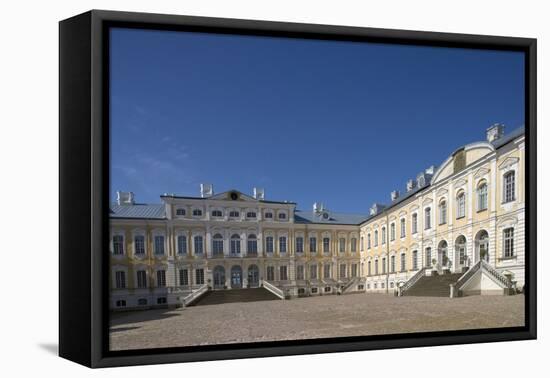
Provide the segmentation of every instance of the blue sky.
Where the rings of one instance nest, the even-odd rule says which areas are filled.
[[[524,123],[524,61],[522,53],[346,42],[221,35],[181,32],[114,29],[111,35],[111,195],[114,200],[116,190],[133,191],[138,202],[159,203],[161,194],[198,195],[200,182],[212,183],[216,193],[234,188],[250,194],[254,186],[266,188],[266,199],[295,201],[300,209],[310,209],[314,201],[323,202],[330,210],[365,214],[373,202],[388,202],[392,189],[404,190],[406,180],[431,165],[440,165],[453,150],[466,143],[484,139],[486,128],[496,122],[505,124],[507,133]]]

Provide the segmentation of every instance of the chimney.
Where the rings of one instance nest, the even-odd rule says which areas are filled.
[[[429,167],[425,170],[425,172],[428,176],[429,175],[433,176],[435,172],[435,168],[436,169],[434,165],[433,165]]]
[[[400,194],[398,190],[395,190],[391,192],[391,201],[394,201],[398,199],[399,198],[399,194]]]
[[[504,125],[502,124],[496,123],[489,127],[486,131],[486,137],[488,142],[493,142],[501,138],[504,134]]]
[[[416,183],[413,179],[409,179],[407,182],[407,192],[409,192],[411,191],[416,187]]]
[[[258,200],[264,200],[265,196],[265,193],[263,188],[259,188],[255,187],[253,189],[253,197]]]
[[[318,214],[324,211],[324,205],[321,203],[315,202],[313,205],[313,212],[317,214]]]
[[[133,192],[129,192],[117,191],[117,204],[120,205],[134,205],[134,194]]]
[[[202,198],[205,198],[210,197],[214,194],[213,189],[213,185],[211,184],[205,183],[201,183],[200,186],[200,193]]]
[[[420,188],[424,187],[426,183],[426,177],[424,172],[422,172],[417,175],[417,186]]]
[[[371,206],[370,210],[370,214],[371,216],[376,215],[385,208],[384,207],[384,206],[380,204],[376,203],[375,203]]]

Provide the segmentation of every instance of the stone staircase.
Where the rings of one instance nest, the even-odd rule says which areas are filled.
[[[444,297],[450,297],[450,284],[457,282],[462,275],[462,272],[457,274],[448,274],[425,276],[420,277],[416,283],[415,283],[403,293],[403,296],[421,296]]]
[[[227,303],[244,302],[264,301],[269,300],[281,300],[276,295],[264,288],[251,288],[247,289],[241,289],[219,290],[209,291],[203,295],[190,306],[210,305]]]

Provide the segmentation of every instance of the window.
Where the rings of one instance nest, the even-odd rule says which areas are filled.
[[[140,306],[144,306],[148,304],[148,302],[146,298],[139,298],[138,301],[138,305]]]
[[[203,285],[204,283],[204,269],[200,268],[202,269],[197,269],[195,270],[196,282],[197,285]]]
[[[318,290],[318,288],[311,288],[311,293],[313,294],[317,294]]]
[[[331,268],[330,264],[325,264],[323,268],[323,278],[327,279],[331,277]]]
[[[266,212],[265,214],[265,218],[268,219],[272,219],[273,217],[273,213],[269,212]]]
[[[382,274],[386,274],[386,258],[384,258],[386,257],[382,258]]]
[[[124,253],[124,237],[121,235],[114,235],[113,238],[113,254],[116,255],[123,255]]]
[[[323,239],[323,252],[325,253],[329,253],[330,251],[330,238],[326,237],[324,238]]]
[[[364,238],[362,235],[360,238],[360,251],[364,251]]]
[[[268,266],[267,269],[267,280],[270,281],[274,281],[274,267],[272,266]]]
[[[188,269],[180,269],[179,272],[179,278],[180,284],[181,286],[185,286],[189,285]]]
[[[371,236],[370,232],[367,236],[367,248],[370,249],[371,249]]]
[[[480,211],[486,210],[488,207],[488,199],[487,184],[484,182],[478,186],[477,193],[477,210]]]
[[[310,266],[310,279],[317,279],[317,265],[315,264],[311,265]]]
[[[404,253],[402,253],[400,257],[401,257],[401,262],[400,260],[401,265],[401,269],[400,267],[401,272],[404,272],[406,269],[406,254]]]
[[[459,264],[461,265],[465,265],[467,261],[466,244],[466,238],[462,235],[461,235],[456,239],[455,244],[455,256],[459,256]]]
[[[126,275],[125,271],[117,271],[115,272],[116,284],[116,288],[119,289],[125,289],[126,287]]]
[[[194,237],[194,251],[196,255],[204,254],[203,253],[203,237],[199,235]]]
[[[303,245],[304,241],[303,237],[296,237],[296,252],[299,253],[303,253],[304,251],[304,247]]]
[[[155,254],[158,255],[164,255],[164,249],[165,245],[164,240],[164,236],[162,235],[156,235],[154,238]]]
[[[283,236],[280,236],[279,239],[279,251],[282,255],[283,254],[287,252],[287,237]]]
[[[346,268],[347,270],[346,264],[340,264],[340,278],[345,278],[346,276]]]
[[[315,253],[316,253],[317,245],[316,237],[310,237],[309,240],[309,248],[310,252]]]
[[[233,255],[239,255],[241,251],[241,242],[240,237],[238,234],[234,234],[231,236],[230,245],[230,253]]]
[[[412,269],[414,270],[418,270],[418,253],[416,250],[412,252]]]
[[[192,213],[194,217],[195,216],[197,217],[202,216],[202,210],[200,209],[194,209]]]
[[[442,225],[447,223],[447,205],[445,200],[444,200],[440,202],[439,207],[439,224]]]
[[[385,244],[386,242],[386,228],[384,227],[382,227],[382,244]]]
[[[357,252],[357,238],[351,238],[351,252],[353,253]]]
[[[374,247],[377,247],[378,245],[378,230],[375,230],[374,235]]]
[[[218,233],[219,234],[215,234],[212,240],[212,252],[214,256],[219,256],[223,255],[223,237],[222,235]]]
[[[144,255],[145,253],[145,239],[144,235],[135,235],[134,238],[134,253],[137,255]]]
[[[126,301],[124,300],[117,300],[116,303],[116,307],[126,307]]]
[[[395,256],[391,256],[390,259],[390,271],[391,273],[395,273]]]
[[[298,288],[298,294],[301,295],[305,294],[305,288]]]
[[[394,241],[396,236],[395,223],[391,223],[390,228],[390,241]]]
[[[278,214],[278,219],[281,220],[286,220],[287,216],[286,218],[286,213],[281,212],[279,213]]]
[[[374,266],[375,275],[378,275],[379,271],[378,261],[376,258]]]
[[[140,270],[136,272],[137,276],[137,287],[140,288],[146,288],[147,286],[147,278],[146,271],[144,270]]]
[[[325,288],[324,286],[324,292],[331,292],[331,287],[330,286],[326,286]]]
[[[274,241],[273,237],[269,236],[267,237],[266,238],[266,252],[269,253],[273,253],[274,251]]]
[[[372,266],[371,261],[368,261],[367,268],[368,270],[367,271],[369,277],[372,273],[371,266],[371,264]]]
[[[186,214],[186,210],[183,208],[177,208],[176,211],[176,216],[185,216]]]
[[[179,255],[183,255],[187,253],[187,239],[185,235],[178,235],[177,240],[178,253]]]
[[[345,238],[340,238],[339,241],[339,251],[340,253],[344,253],[345,252],[345,248],[346,242]]]
[[[357,277],[358,273],[357,271],[358,265],[354,263],[354,264],[351,265],[351,277]]]
[[[159,305],[166,304],[167,302],[167,298],[165,297],[158,297],[157,300],[157,304]]]
[[[425,266],[427,267],[431,267],[432,265],[432,254],[430,246],[425,249],[426,261]]]
[[[221,210],[214,210],[211,212],[211,216],[214,217],[222,217],[223,215]]]
[[[504,203],[510,202],[515,200],[515,173],[516,172],[512,171],[507,173],[504,176],[504,196],[503,194]]]
[[[304,280],[304,266],[302,265],[298,265],[296,268],[296,279],[299,280]]]
[[[504,256],[505,258],[509,258],[514,257],[514,229],[512,228],[508,228],[503,230],[503,241],[504,245],[503,248],[504,252]]]
[[[255,234],[251,234],[248,236],[247,247],[247,253],[251,254],[255,254],[258,252],[257,247],[257,238]]]
[[[282,281],[284,281],[288,280],[287,267],[288,266],[284,265],[279,267],[280,273],[280,280]]]
[[[411,229],[412,234],[416,234],[418,231],[418,216],[415,212],[412,216]]]
[[[460,192],[457,197],[457,214],[456,219],[461,218],[465,216],[465,196],[464,192]]]
[[[233,210],[229,212],[229,217],[234,218],[238,218],[240,216],[240,212],[235,210]]]
[[[256,213],[254,212],[247,212],[246,215],[247,218],[256,218]]]
[[[426,208],[425,211],[425,229],[430,229],[431,227],[431,208]]]
[[[157,287],[165,287],[166,285],[166,274],[165,270],[159,270],[156,272],[157,276]]]
[[[403,217],[400,221],[400,237],[403,238],[406,236],[406,219],[404,218]]]

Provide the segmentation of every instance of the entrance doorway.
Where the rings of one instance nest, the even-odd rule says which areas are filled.
[[[242,288],[242,268],[239,266],[233,266],[231,269],[231,288]]]
[[[213,275],[214,285],[214,289],[223,289],[225,286],[225,270],[223,266],[217,266],[214,268]]]
[[[475,262],[480,261],[478,260],[483,260],[488,263],[490,258],[489,253],[489,237],[487,231],[481,229],[476,236],[475,241],[476,250],[475,251]]]
[[[248,269],[248,286],[251,287],[258,287],[259,285],[259,268],[255,265],[250,265]]]

